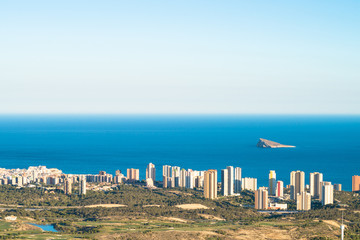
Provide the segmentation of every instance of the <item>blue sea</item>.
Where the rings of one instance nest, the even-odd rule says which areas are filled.
[[[295,116],[239,115],[224,115],[220,116],[210,115],[197,116],[187,115],[158,116],[142,115],[19,115],[2,115],[0,119],[0,168],[25,168],[38,165],[61,169],[66,173],[85,173],[96,174],[101,169],[113,174],[118,169],[125,173],[127,168],[140,168],[140,178],[145,178],[146,165],[151,162],[155,164],[157,169],[157,179],[161,179],[163,165],[174,165],[195,170],[222,169],[229,165],[242,168],[243,177],[258,177],[258,186],[267,186],[269,170],[276,170],[278,180],[283,180],[285,184],[289,184],[290,172],[294,170],[305,170],[307,185],[310,172],[317,171],[324,173],[324,180],[343,184],[343,190],[351,190],[351,175],[360,174],[360,116],[313,116],[299,115]],[[297,148],[269,149],[256,148],[259,137],[294,146]]]

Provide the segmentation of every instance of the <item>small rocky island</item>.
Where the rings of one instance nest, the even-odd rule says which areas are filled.
[[[264,148],[293,148],[296,146],[289,145],[285,145],[272,141],[261,138],[260,137],[258,144],[257,142],[257,147]]]

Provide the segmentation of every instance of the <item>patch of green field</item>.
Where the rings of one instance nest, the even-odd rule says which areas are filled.
[[[296,225],[296,224],[288,222],[284,222],[276,221],[274,222],[261,222],[257,223],[257,225],[262,226],[271,226],[275,227],[282,226],[292,226]]]
[[[11,223],[3,221],[1,222],[0,223],[0,231],[4,231],[4,230],[12,228],[11,227]]]

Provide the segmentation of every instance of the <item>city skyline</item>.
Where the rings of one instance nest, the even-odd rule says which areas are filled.
[[[254,208],[258,210],[287,210],[288,205],[286,201],[292,200],[296,203],[298,211],[307,211],[311,209],[311,199],[318,200],[323,206],[334,204],[334,190],[341,191],[341,184],[333,184],[328,181],[323,181],[323,174],[318,172],[310,173],[310,186],[305,183],[304,172],[298,170],[291,172],[290,184],[286,186],[286,192],[284,195],[284,185],[283,181],[276,181],[276,175],[275,170],[270,170],[269,177],[269,185],[258,188],[256,184],[257,178],[241,178],[241,191],[236,191],[235,183],[237,178],[234,178],[234,166],[229,166],[221,170],[221,179],[220,186],[217,177],[217,170],[213,169],[202,171],[198,171],[190,169],[186,170],[176,166],[162,165],[163,182],[155,182],[156,166],[150,162],[146,169],[145,187],[149,189],[164,188],[196,189],[198,191],[202,189],[204,198],[215,199],[222,197],[240,196],[244,190],[254,192]],[[99,171],[99,174],[94,175],[90,174],[65,174],[61,170],[52,168],[49,169],[44,166],[36,167],[32,166],[27,169],[0,169],[0,185],[13,185],[19,187],[35,187],[31,184],[55,185],[56,186],[63,185],[63,192],[67,195],[73,194],[73,184],[78,183],[78,187],[75,193],[79,195],[86,195],[88,181],[92,190],[112,190],[113,184],[141,184],[139,177],[139,169],[127,169],[127,176],[123,175],[120,170],[115,170],[115,176],[104,171]],[[359,176],[352,176],[353,192],[358,192],[357,188],[358,182],[354,180]],[[240,170],[241,168],[235,166],[235,172]],[[219,190],[222,196],[218,196]],[[98,187],[95,185],[101,183]],[[108,186],[103,184],[111,184]]]

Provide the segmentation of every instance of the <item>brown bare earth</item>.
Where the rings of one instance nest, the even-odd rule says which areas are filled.
[[[187,223],[188,221],[184,219],[172,217],[162,217],[163,220],[173,221],[178,222]]]
[[[174,231],[168,231],[164,232],[160,232],[142,233],[128,233],[109,236],[102,236],[96,239],[103,240],[118,240],[123,239],[140,240],[144,239],[149,240],[169,240],[167,239],[176,240],[185,240],[194,239],[205,240],[213,238],[213,239],[217,239],[212,237],[218,237],[221,235],[213,232],[194,232]]]
[[[151,205],[143,205],[143,207],[161,207],[161,205],[158,205],[155,204]]]
[[[330,230],[325,222],[320,229],[316,229],[316,233],[311,231],[315,230],[311,227],[306,229],[292,226],[281,228],[272,226],[242,227],[235,229],[204,230],[200,231],[196,230],[192,231],[188,231],[174,230],[143,233],[139,232],[128,232],[120,234],[105,235],[99,236],[95,239],[128,239],[165,240],[169,239],[173,240],[198,239],[202,240],[209,239],[223,239],[228,240],[232,239],[243,240],[288,240],[297,239],[302,240],[311,239],[315,237],[323,237],[331,239],[337,239],[339,236],[339,230]]]
[[[213,215],[207,214],[200,214],[198,215],[204,218],[204,219],[213,220],[221,221],[225,221],[225,219],[217,217]]]
[[[332,220],[324,220],[322,221],[334,227],[339,228],[340,228],[340,224],[336,221]]]
[[[38,230],[42,231],[42,229],[38,227],[28,224],[22,224],[18,227],[18,231],[22,231],[33,230]]]
[[[242,239],[251,240],[256,239],[260,240],[267,239],[278,239],[289,240],[293,239],[291,235],[288,231],[284,230],[277,229],[273,227],[258,227],[260,228],[250,229],[252,230],[246,229],[241,229],[237,231],[234,237],[234,239]]]

